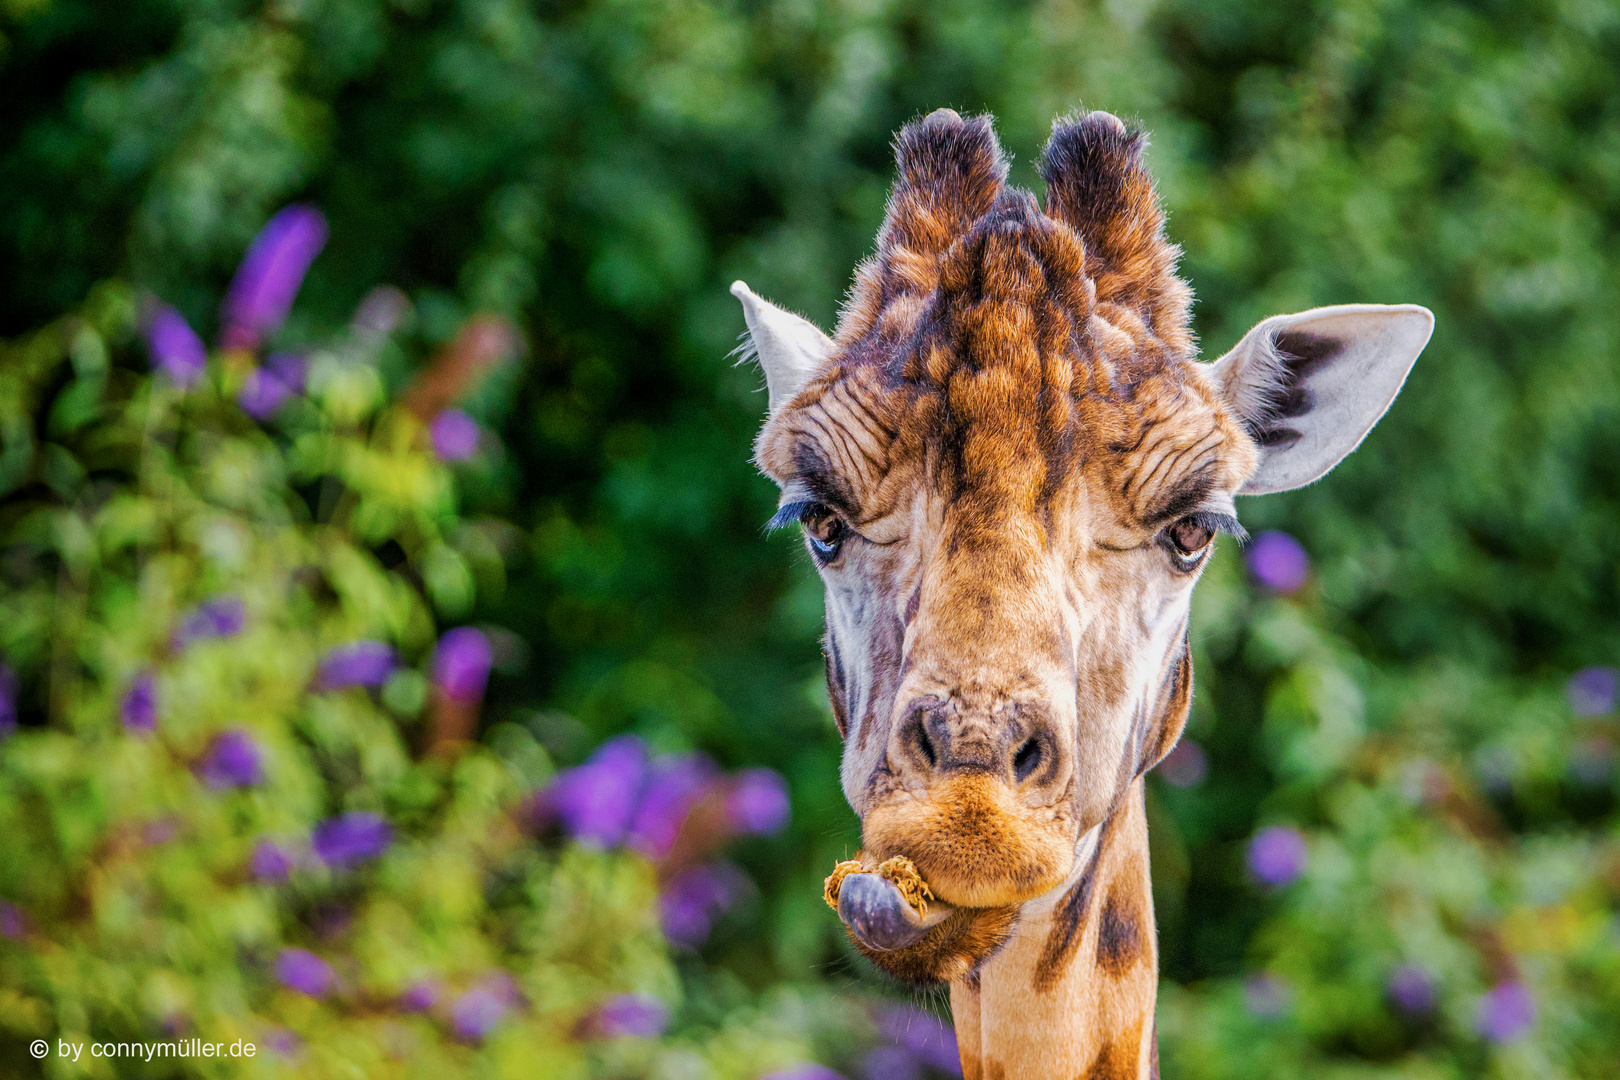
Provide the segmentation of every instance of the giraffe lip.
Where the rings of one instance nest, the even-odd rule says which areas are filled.
[[[930,903],[927,916],[919,916],[895,885],[873,872],[847,875],[840,884],[838,892],[838,913],[841,920],[861,943],[876,951],[884,952],[898,950],[916,943],[955,909],[950,904]]]

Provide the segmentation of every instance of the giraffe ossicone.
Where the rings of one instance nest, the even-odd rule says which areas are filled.
[[[1142,154],[1146,138],[1104,112],[1057,120],[1040,164],[1046,201],[1012,187],[991,120],[941,110],[905,127],[896,138],[897,174],[874,255],[861,264],[834,336],[734,284],[769,391],[768,417],[755,443],[755,461],[782,489],[775,526],[798,524],[826,589],[825,657],[830,701],[844,746],[841,787],[862,823],[863,851],[829,878],[827,892],[856,945],[883,972],[910,982],[948,982],[965,1076],[987,1080],[1110,1079],[1158,1074],[1153,1014],[1158,976],[1142,778],[1178,741],[1192,696],[1189,599],[1219,531],[1242,537],[1234,496],[1287,490],[1317,480],[1354,449],[1391,404],[1433,328],[1421,306],[1343,305],[1266,319],[1214,364],[1199,363],[1188,325],[1190,300]]]

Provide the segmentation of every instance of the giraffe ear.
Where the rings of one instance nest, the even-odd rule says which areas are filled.
[[[1338,305],[1269,318],[1256,325],[1232,350],[1209,368],[1227,403],[1245,424],[1260,449],[1260,466],[1238,493],[1256,495],[1295,489],[1319,479],[1355,449],[1393,401],[1433,331],[1434,317],[1424,306]]]
[[[774,305],[753,293],[743,281],[733,282],[730,291],[742,303],[753,352],[765,373],[768,388],[769,410],[773,415],[826,365],[835,348],[833,341],[810,322]]]

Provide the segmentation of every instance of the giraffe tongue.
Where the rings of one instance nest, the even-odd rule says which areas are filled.
[[[844,877],[838,888],[838,912],[841,920],[862,943],[875,951],[891,951],[904,948],[918,941],[954,910],[951,905],[936,902],[928,905],[928,914],[921,917],[894,884],[875,873],[856,873]]]

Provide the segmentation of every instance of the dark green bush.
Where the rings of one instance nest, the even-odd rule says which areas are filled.
[[[1151,790],[1165,986],[1160,1022],[1167,1076],[1607,1076],[1620,1058],[1616,718],[1590,670],[1620,659],[1620,373],[1615,292],[1620,210],[1620,13],[1611,3],[1071,3],[518,3],[513,0],[3,1],[0,72],[0,333],[5,335],[0,649],[19,675],[20,732],[0,749],[0,809],[18,840],[0,856],[0,893],[29,914],[29,946],[0,941],[0,992],[51,1004],[0,1008],[7,1033],[86,1029],[65,1001],[105,1000],[124,1031],[152,1031],[142,965],[77,934],[141,934],[131,903],[102,931],[84,907],[88,868],[110,858],[141,881],[167,864],[113,826],[180,814],[164,774],[206,808],[220,801],[184,766],[228,720],[288,724],[266,759],[273,799],[235,793],[169,845],[192,852],[162,885],[191,903],[234,889],[256,830],[302,831],[340,809],[387,811],[401,835],[368,882],[413,850],[485,851],[450,841],[449,808],[473,797],[489,828],[539,775],[509,762],[576,764],[609,735],[635,731],[655,750],[779,768],[793,790],[792,829],[736,848],[760,895],[723,919],[702,951],[656,962],[659,993],[683,995],[675,1031],[776,1032],[758,1004],[868,987],[819,897],[819,879],[858,839],[835,782],[838,746],[818,686],[819,587],[789,542],[760,536],[773,494],[745,462],[762,406],[755,374],[725,362],[742,322],[724,288],[734,276],[828,325],[853,263],[869,249],[889,177],[888,138],[911,115],[941,105],[994,111],[1024,185],[1051,117],[1085,102],[1144,122],[1210,356],[1271,312],[1356,300],[1428,304],[1439,327],[1400,400],[1358,453],[1321,485],[1242,506],[1250,530],[1286,529],[1311,556],[1309,581],[1291,593],[1259,585],[1236,550],[1223,550],[1199,592],[1197,762]],[[404,289],[416,316],[375,358],[375,401],[394,400],[474,312],[520,325],[529,349],[462,402],[494,438],[456,473],[367,433],[345,467],[418,460],[424,488],[367,495],[377,517],[318,532],[355,480],[317,443],[271,437],[236,411],[228,361],[192,399],[155,398],[130,335],[138,301],[115,278],[162,296],[207,332],[240,252],[275,209],[299,199],[324,209],[332,236],[275,348],[340,347],[349,314],[378,280]],[[510,629],[482,709],[481,745],[456,767],[502,779],[465,796],[453,769],[405,752],[419,730],[383,701],[348,691],[316,730],[296,702],[323,649],[360,636],[389,641],[420,671],[440,622]],[[122,734],[117,702],[193,603],[239,593],[250,617],[243,637],[188,649],[157,691],[224,695],[166,742]],[[270,587],[303,544],[338,574],[348,550],[409,584]],[[1245,868],[1251,838],[1276,825],[1307,841],[1300,880],[1266,889]],[[247,993],[266,969],[216,930],[197,938],[226,989],[189,991],[202,1008]],[[215,565],[211,515],[253,523],[251,551],[296,541],[228,572]],[[467,964],[522,968],[540,954],[482,922]],[[636,864],[518,844],[487,856],[504,867]],[[644,986],[629,960],[584,971],[578,999]],[[43,945],[104,959],[105,979],[41,960]],[[617,929],[662,958],[644,899]],[[260,898],[259,926],[300,927],[306,910]],[[811,1048],[852,1074],[865,1042],[852,1037]],[[1524,987],[1537,1017],[1518,1029],[1505,987]],[[522,922],[518,888],[477,894]],[[96,515],[174,494],[114,527]],[[168,772],[129,758],[163,747]],[[283,689],[244,697],[248,675]]]

